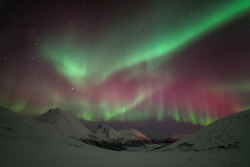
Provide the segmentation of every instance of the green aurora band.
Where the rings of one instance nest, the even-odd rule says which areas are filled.
[[[230,3],[228,2],[222,4],[215,9],[212,9],[203,11],[195,17],[186,19],[189,21],[180,20],[178,25],[165,29],[158,29],[150,28],[150,25],[144,25],[147,27],[143,33],[152,35],[147,35],[147,39],[139,40],[141,39],[131,39],[130,36],[131,32],[127,31],[120,33],[119,37],[106,37],[94,46],[89,46],[85,40],[83,35],[81,40],[76,40],[77,34],[66,33],[64,37],[59,37],[55,39],[48,40],[41,46],[42,54],[47,59],[55,63],[54,65],[57,72],[64,76],[75,85],[81,85],[86,78],[95,75],[99,80],[103,80],[108,76],[117,71],[134,66],[140,63],[146,62],[154,67],[154,64],[158,65],[157,60],[162,57],[166,60],[171,55],[170,53],[175,51],[179,48],[189,44],[198,37],[202,36],[236,17],[243,12],[248,10],[250,6],[250,1],[242,0],[238,0]],[[119,51],[114,52],[114,48],[120,48],[117,44],[122,43],[123,40],[127,42],[125,47]],[[159,16],[160,21],[164,22],[164,16]],[[148,24],[154,23],[153,17]],[[169,24],[167,18],[164,24]],[[111,39],[116,42],[108,42]]]

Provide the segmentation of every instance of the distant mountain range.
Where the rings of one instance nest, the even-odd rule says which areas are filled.
[[[100,125],[95,131],[94,133],[87,129],[80,120],[69,114],[60,110],[59,108],[51,109],[47,112],[39,116],[33,120],[28,118],[23,117],[9,110],[4,108],[0,108],[0,135],[7,138],[11,136],[15,136],[15,138],[24,137],[33,138],[37,138],[49,140],[55,140],[62,141],[66,138],[65,143],[75,143],[75,141],[88,144],[107,149],[116,150],[124,150],[127,146],[131,147],[151,143],[150,139],[137,130],[133,129],[128,129],[120,131],[119,132],[112,128],[104,125]]]
[[[143,134],[137,130],[132,128],[123,130],[121,130],[117,131],[113,128],[102,124],[98,126],[98,127],[95,131],[95,135],[97,136],[101,139],[107,141],[111,141],[113,140],[117,141],[117,140],[122,142],[126,142],[128,140],[142,141],[146,141],[150,142],[151,140]]]
[[[60,133],[61,134],[71,138],[80,139],[83,141],[87,141],[93,140],[96,142],[102,142],[114,144],[127,145],[126,143],[132,142],[135,143],[140,143],[142,144],[147,142],[151,142],[151,140],[137,130],[133,129],[126,129],[118,132],[113,128],[102,124],[98,126],[98,127],[93,133],[86,128],[80,120],[62,111],[58,108],[54,109],[51,109],[47,112],[34,119],[40,121],[53,125]]]
[[[92,132],[85,127],[80,120],[64,112],[57,108],[56,109],[52,109],[36,118],[33,120],[19,115],[7,109],[0,107],[0,143],[16,143],[25,141],[34,144],[38,147],[45,147],[50,144],[55,145],[70,145],[78,147],[90,147],[95,146],[107,149],[116,150],[124,150],[128,147],[147,146],[152,143],[162,143],[158,141],[152,141],[142,133],[135,129],[116,130],[113,128],[102,124],[97,127],[97,129]],[[164,142],[170,145],[159,145],[151,150],[166,151],[174,150],[179,151],[209,151],[232,150],[249,152],[250,148],[250,135],[249,131],[250,127],[250,110],[243,111],[233,114],[218,120],[199,130],[195,133],[189,136],[185,134],[179,134],[168,139]]]

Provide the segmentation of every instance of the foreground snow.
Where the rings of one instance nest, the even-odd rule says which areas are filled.
[[[151,166],[164,167],[169,166],[173,167],[177,166],[184,167],[192,167],[196,166],[209,167],[233,167],[238,166],[245,167],[249,166],[250,161],[246,155],[235,152],[219,152],[215,153],[203,152],[175,152],[171,151],[165,152],[121,152],[98,149],[93,147],[91,148],[68,146],[55,146],[49,145],[41,147],[22,141],[23,142],[3,143],[0,144],[0,165],[6,167],[18,166],[33,167],[53,167],[57,166],[64,167],[75,166],[73,167],[88,166],[100,166],[107,167],[114,166],[125,167],[132,166],[153,167]]]

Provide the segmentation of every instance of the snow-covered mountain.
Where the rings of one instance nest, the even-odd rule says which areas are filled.
[[[6,136],[11,135],[15,136],[16,135],[22,136],[41,135],[46,132],[48,135],[48,136],[56,134],[56,130],[52,127],[43,123],[24,117],[21,116],[5,108],[0,107],[0,134]]]
[[[151,140],[143,134],[137,130],[135,129],[128,129],[120,130],[118,131],[113,128],[102,124],[98,126],[98,127],[94,132],[97,137],[103,141],[115,144],[119,144],[125,146],[135,146],[142,145],[148,142],[151,142]]]
[[[113,141],[122,140],[122,135],[118,133],[115,129],[106,125],[100,124],[102,125],[99,125],[97,129],[95,131],[95,135],[100,139],[106,141]]]
[[[250,127],[250,109],[245,111],[239,112],[225,117],[216,121],[201,129],[195,133],[164,148],[161,150],[196,150],[194,151],[203,150],[233,150],[250,151],[250,135],[249,131]]]
[[[37,147],[42,148],[47,147],[52,145],[55,146],[69,146],[69,145],[82,147],[88,148],[93,147],[86,144],[85,144],[79,140],[75,140],[66,136],[61,134],[53,125],[39,121],[24,117],[17,114],[5,108],[0,107],[0,148],[2,148],[3,149],[5,145],[14,145],[19,146],[19,144],[21,145],[28,144],[28,145]]]
[[[150,142],[151,140],[139,131],[135,129],[131,128],[129,129],[127,129],[118,131],[123,137],[124,138],[127,140],[134,140],[139,141],[141,140]]]
[[[79,139],[96,139],[97,137],[91,132],[82,124],[80,120],[62,111],[58,108],[54,109],[51,109],[47,112],[41,115],[34,119],[36,120],[51,124],[63,135],[67,136],[68,137]]]

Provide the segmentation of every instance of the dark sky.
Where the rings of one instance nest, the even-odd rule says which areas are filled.
[[[250,108],[250,0],[212,0],[208,1],[192,0],[154,0],[150,1],[142,0],[78,0],[72,1],[54,0],[48,1],[36,0],[0,0],[0,105],[9,108],[22,115],[33,117],[45,112],[50,108],[58,107],[73,114],[92,125],[101,122],[119,127],[135,126],[146,131],[172,132],[189,132],[214,121],[226,115]]]

